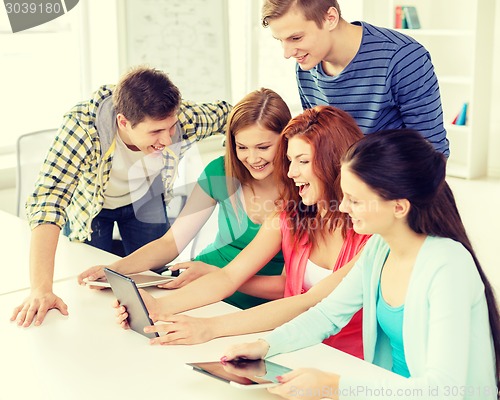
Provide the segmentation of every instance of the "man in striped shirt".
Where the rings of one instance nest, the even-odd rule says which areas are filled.
[[[169,227],[165,204],[170,200],[178,163],[188,149],[197,141],[218,132],[223,133],[231,106],[224,101],[197,104],[182,100],[178,89],[163,72],[152,68],[138,67],[126,74],[117,85],[104,85],[95,92],[91,99],[77,104],[66,114],[42,167],[32,195],[27,199],[26,210],[31,229],[30,264],[31,293],[13,312],[11,319],[26,327],[34,321],[35,325],[41,325],[48,310],[55,308],[67,316],[67,305],[52,291],[56,248],[61,229],[73,241],[85,242],[111,252],[113,225],[118,224],[126,255],[164,234]]]
[[[296,58],[296,74],[301,102],[304,109],[323,104],[335,106],[348,112],[353,116],[364,133],[368,134],[384,129],[412,128],[417,130],[439,151],[449,157],[449,145],[443,123],[443,115],[438,83],[430,55],[426,49],[412,38],[393,30],[377,27],[365,22],[349,23],[342,18],[337,0],[265,0],[262,9],[262,25],[270,28],[273,36],[282,43],[285,58]]]

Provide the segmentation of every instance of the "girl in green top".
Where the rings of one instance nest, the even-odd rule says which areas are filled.
[[[180,287],[195,279],[227,264],[254,238],[267,214],[274,210],[279,189],[273,178],[273,161],[281,131],[292,117],[289,108],[280,96],[270,89],[260,89],[248,94],[235,106],[230,115],[226,129],[226,154],[210,163],[204,170],[178,218],[164,236],[144,246],[130,255],[107,267],[124,274],[130,274],[160,267],[174,260],[184,249],[209,219],[218,203],[219,207],[218,230],[215,240],[192,261],[175,265],[175,269],[186,269],[180,276],[162,287],[169,288]],[[248,308],[262,303],[266,300],[283,297],[282,290],[273,290],[271,285],[264,287],[249,280],[233,295],[225,300],[239,308]],[[279,251],[258,274],[262,275],[281,275],[284,263],[283,256]],[[79,283],[83,285],[83,279],[95,280],[104,275],[103,265],[89,268],[78,276]]]

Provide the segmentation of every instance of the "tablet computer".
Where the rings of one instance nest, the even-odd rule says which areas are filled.
[[[172,276],[166,276],[150,271],[145,272],[132,274],[126,276],[132,279],[135,283],[138,288],[141,288],[150,286],[154,286],[168,282],[175,278]],[[110,284],[106,276],[96,279],[98,280],[90,281],[86,278],[82,279],[87,285],[92,286],[101,287],[105,287],[109,288]]]
[[[291,371],[291,369],[267,360],[256,360],[239,359],[230,361],[224,364],[218,361],[214,362],[188,363],[187,365],[196,371],[228,383],[231,385],[241,389],[252,389],[272,387],[279,384],[276,377]]]
[[[149,314],[135,283],[134,280],[129,277],[104,267],[104,272],[114,294],[120,303],[122,305],[126,307],[128,315],[127,321],[131,329],[149,338],[159,337],[158,332],[148,333],[143,332],[144,326],[153,325],[153,321],[149,318]]]

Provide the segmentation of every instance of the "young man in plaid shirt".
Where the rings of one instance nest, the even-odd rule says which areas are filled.
[[[84,242],[111,252],[113,225],[117,222],[126,255],[162,235],[169,229],[166,206],[170,199],[178,163],[186,151],[197,141],[218,132],[223,132],[231,106],[223,101],[199,104],[182,100],[178,89],[163,72],[154,69],[139,67],[126,74],[116,86],[102,86],[90,100],[78,104],[67,113],[42,167],[33,193],[28,199],[26,205],[27,216],[32,230],[30,254],[31,294],[14,311],[11,319],[23,326],[40,325],[49,309],[56,308],[64,315],[68,314],[66,305],[52,290],[55,256],[60,230],[71,240]]]

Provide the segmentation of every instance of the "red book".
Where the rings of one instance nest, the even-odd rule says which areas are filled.
[[[403,11],[402,6],[396,6],[395,9],[395,21],[394,28],[397,29],[402,29],[403,27]]]

